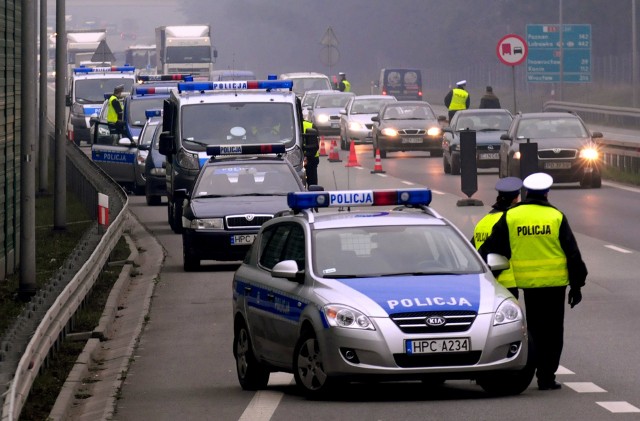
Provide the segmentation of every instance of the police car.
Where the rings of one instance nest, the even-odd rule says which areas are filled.
[[[243,389],[253,390],[266,388],[271,372],[291,372],[303,393],[312,397],[334,391],[334,386],[352,380],[398,380],[419,379],[432,384],[451,379],[473,379],[489,393],[499,395],[518,394],[528,388],[534,373],[528,363],[528,339],[523,311],[514,297],[496,281],[491,271],[508,268],[508,262],[501,256],[491,255],[487,266],[462,233],[430,207],[431,191],[426,189],[320,192],[293,192],[288,195],[289,211],[283,212],[263,225],[245,259],[233,276],[234,353],[239,383]],[[323,207],[337,207],[345,209],[367,206],[367,210],[325,213]]]
[[[162,131],[161,109],[153,110],[147,110],[148,120],[143,129],[140,136],[141,143],[140,148],[145,148],[147,154],[144,163],[145,193],[147,205],[153,206],[160,205],[163,196],[166,196],[166,161],[165,156],[159,153],[158,144],[160,134]],[[148,141],[148,147],[146,146]]]
[[[288,191],[302,191],[304,187],[294,168],[284,157],[286,151],[284,143],[261,145],[240,145],[208,146],[207,153],[212,156],[203,167],[189,195],[186,190],[176,191],[176,199],[185,201],[182,219],[182,229],[184,266],[185,272],[199,269],[201,260],[233,261],[243,259],[262,224],[272,218],[275,213],[288,208],[286,196]]]

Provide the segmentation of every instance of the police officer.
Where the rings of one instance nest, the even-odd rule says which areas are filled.
[[[113,93],[108,100],[107,117],[107,121],[111,134],[121,136],[124,134],[123,115],[123,107],[120,101],[125,86],[121,84],[116,86],[113,91]]]
[[[319,155],[320,157],[317,132],[313,127],[312,123],[306,120],[303,120],[304,147],[306,180],[307,186],[318,184],[318,175]],[[314,130],[308,132],[309,128]]]
[[[470,98],[469,94],[465,89],[467,81],[466,80],[462,80],[456,83],[456,88],[452,89],[445,97],[444,102],[448,109],[448,116],[450,121],[458,110],[469,109],[470,105]]]
[[[343,72],[339,72],[340,80],[338,84],[338,87],[339,91],[344,92],[350,92],[351,90],[351,86],[350,82],[346,79],[346,74]]]
[[[499,192],[496,201],[492,206],[492,210],[479,221],[475,227],[472,242],[478,250],[491,233],[493,227],[508,208],[517,203],[522,185],[522,180],[516,177],[507,177],[498,180],[494,188]],[[501,271],[497,278],[498,282],[510,291],[516,298],[519,296],[512,268]]]
[[[555,372],[558,368],[563,346],[564,303],[566,288],[569,284],[568,303],[572,308],[582,300],[581,288],[585,285],[587,270],[576,241],[565,215],[548,202],[547,195],[553,181],[550,175],[543,173],[533,173],[522,182],[527,192],[526,199],[508,209],[494,226],[492,233],[478,250],[485,259],[488,253],[502,254],[510,260],[517,286],[523,289],[526,309],[527,322],[534,350],[533,354],[539,390],[555,390],[561,388],[561,384],[555,381]]]
[[[262,114],[257,117],[258,119],[257,123],[250,128],[250,132],[253,138],[263,142],[269,142],[276,141],[280,140],[280,133],[281,123],[274,123],[271,117],[265,114]]]

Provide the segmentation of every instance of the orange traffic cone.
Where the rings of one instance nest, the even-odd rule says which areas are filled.
[[[355,144],[354,142],[350,142],[350,151],[348,163],[344,166],[349,167],[358,166],[359,168],[360,164],[358,163],[357,156],[355,150]]]
[[[329,162],[341,162],[341,161],[337,147],[336,140],[332,140],[331,147],[328,159]]]
[[[376,173],[385,173],[385,171],[383,171],[381,162],[380,153],[379,149],[376,149],[375,162],[374,170],[370,172],[373,174]]]
[[[324,136],[321,137],[321,138],[319,154],[321,156],[327,156],[327,152],[326,152],[324,140]]]

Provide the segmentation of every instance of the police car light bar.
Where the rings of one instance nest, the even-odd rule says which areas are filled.
[[[412,206],[423,205],[429,206],[432,196],[430,189],[401,189],[399,190],[360,190],[338,191],[302,192],[292,192],[288,193],[287,199],[289,207],[296,210],[326,207],[367,206],[414,205]]]
[[[142,82],[157,81],[193,81],[193,76],[190,74],[163,74],[161,75],[142,75],[138,76],[138,80]]]
[[[83,74],[94,73],[117,72],[135,72],[135,66],[112,66],[110,67],[84,67],[74,68],[73,71],[75,73]]]
[[[143,95],[164,94],[169,94],[174,87],[136,87],[135,93],[138,95]]]
[[[162,116],[162,109],[148,109],[146,110],[145,111],[145,116],[148,120],[149,119],[153,117],[158,117]]]
[[[276,143],[272,144],[237,145],[211,145],[207,146],[206,151],[207,155],[211,156],[230,155],[247,155],[270,154],[282,154],[286,152],[285,144],[281,143]]]
[[[285,89],[292,90],[293,85],[293,81],[289,80],[262,80],[258,81],[254,80],[248,81],[224,81],[214,82],[210,81],[200,82],[190,82],[178,83],[178,92],[195,91],[230,90],[245,90],[249,89],[260,90]]]

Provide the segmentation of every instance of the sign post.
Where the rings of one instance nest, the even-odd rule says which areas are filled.
[[[521,37],[515,34],[510,34],[501,38],[498,42],[496,50],[497,55],[501,62],[506,65],[511,66],[512,72],[513,96],[513,113],[517,112],[516,92],[515,79],[515,66],[524,62],[528,53],[528,46],[525,40]]]

